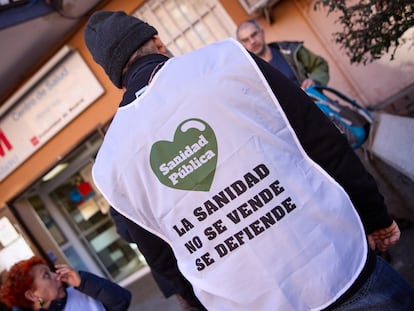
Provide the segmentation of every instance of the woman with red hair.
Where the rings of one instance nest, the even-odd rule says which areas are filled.
[[[127,311],[131,300],[131,295],[129,291],[113,282],[84,271],[76,271],[67,265],[63,264],[55,265],[56,272],[52,272],[43,259],[35,256],[29,259],[21,261],[13,265],[6,275],[0,290],[0,300],[10,307],[17,307],[26,310],[71,311],[91,310],[96,311]]]

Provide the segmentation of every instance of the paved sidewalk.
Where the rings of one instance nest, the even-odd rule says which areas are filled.
[[[126,287],[132,292],[132,299],[131,306],[128,311],[182,311],[178,302],[175,296],[166,299],[158,288],[150,273]]]
[[[402,230],[401,238],[397,245],[390,249],[391,260],[390,264],[403,276],[412,287],[414,287],[414,226],[411,226],[410,228]]]

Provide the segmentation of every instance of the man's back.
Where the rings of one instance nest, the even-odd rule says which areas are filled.
[[[224,41],[168,61],[154,78],[146,92],[136,101],[120,109],[113,121],[97,158],[93,172],[96,183],[112,205],[128,217],[152,231],[170,243],[177,257],[181,271],[194,286],[199,297],[208,309],[227,308],[247,310],[257,307],[262,311],[276,306],[284,310],[296,310],[329,304],[348,288],[365,263],[366,247],[363,228],[345,192],[315,165],[303,151],[283,111],[254,62],[238,44],[232,41]],[[332,286],[322,292],[316,282],[322,279]],[[324,264],[332,260],[342,269],[327,269]],[[292,100],[301,101],[296,90],[292,95]],[[320,217],[325,217],[330,222],[320,223]],[[297,287],[304,279],[310,283]],[[131,131],[131,122],[138,123]],[[309,287],[306,294],[302,293],[304,287]],[[317,279],[311,278],[312,273],[318,275]],[[293,300],[288,297],[298,297],[302,300]],[[122,136],[122,144],[115,144]],[[109,166],[112,176],[105,171]]]
[[[392,268],[374,254],[372,250],[386,250],[399,239],[400,229],[390,216],[372,177],[365,169],[345,139],[309,98],[269,64],[230,41],[218,43],[166,62],[162,69],[156,73],[164,61],[159,59],[160,53],[168,57],[167,50],[152,26],[122,12],[102,12],[92,14],[85,31],[85,41],[94,58],[103,67],[115,86],[128,88],[125,95],[146,85],[155,76],[145,93],[136,101],[123,101],[106,135],[93,169],[95,181],[107,200],[127,217],[170,243],[182,272],[196,288],[197,296],[212,310],[300,310],[339,306],[379,310],[385,305],[394,310],[413,310],[414,291]],[[139,85],[134,83],[137,76],[142,78]]]

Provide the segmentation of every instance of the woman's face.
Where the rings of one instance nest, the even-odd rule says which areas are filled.
[[[65,293],[63,285],[61,281],[57,279],[57,275],[55,273],[51,272],[48,266],[42,264],[33,266],[32,271],[34,278],[33,290],[33,294],[40,300],[44,301],[48,305],[52,301],[64,297]]]

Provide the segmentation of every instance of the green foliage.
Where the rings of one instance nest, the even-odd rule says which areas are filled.
[[[349,58],[351,63],[364,63],[371,62],[379,58],[389,52],[393,61],[396,50],[399,46],[407,41],[411,43],[411,48],[414,42],[414,35],[402,38],[403,34],[414,25],[414,0],[371,0],[353,1],[341,0],[316,0],[313,10],[317,10],[321,7],[326,7],[329,14],[335,11],[340,13],[340,17],[335,21],[340,23],[343,27],[342,31],[333,33],[335,42],[339,44]]]

